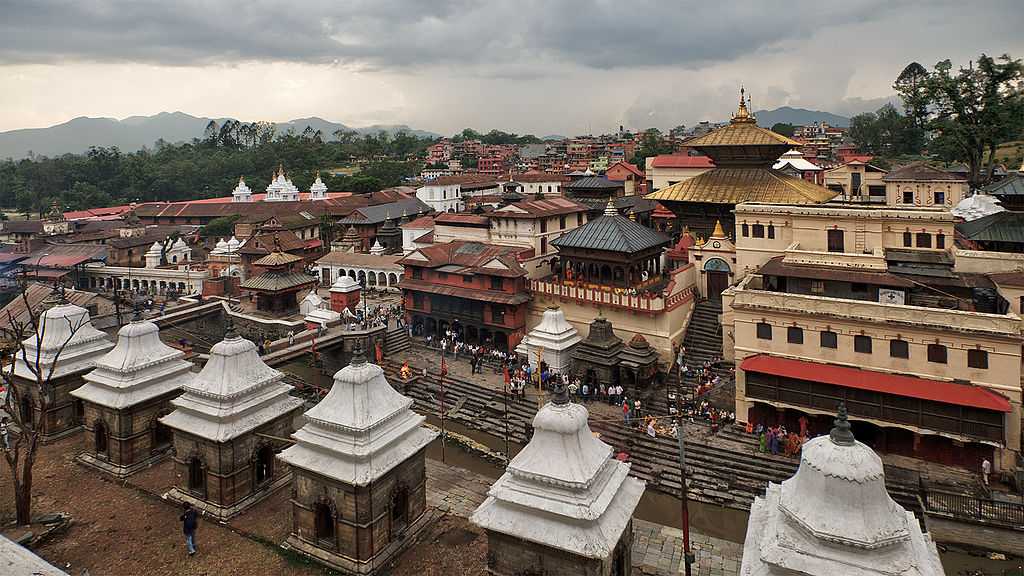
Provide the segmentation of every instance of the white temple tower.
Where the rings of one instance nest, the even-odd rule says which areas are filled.
[[[509,464],[506,473],[490,488],[487,498],[471,517],[471,521],[485,530],[488,537],[488,571],[493,574],[539,573],[572,576],[617,574],[628,576],[631,571],[632,515],[644,492],[644,482],[628,476],[630,465],[612,458],[612,447],[593,436],[588,423],[588,411],[581,405],[569,402],[564,385],[558,385],[551,401],[540,410],[533,421],[534,436]]]
[[[244,177],[240,177],[238,184],[232,193],[232,202],[252,202],[252,190],[245,184]]]
[[[829,436],[815,437],[803,446],[799,469],[794,476],[780,484],[770,483],[764,498],[756,498],[751,508],[740,573],[744,576],[934,576],[944,574],[936,547],[927,533],[923,533],[914,515],[892,500],[885,487],[882,461],[872,449],[854,439],[844,405],[840,405],[835,425]]]
[[[284,383],[282,373],[266,365],[257,353],[256,345],[236,333],[232,319],[228,314],[224,339],[211,348],[208,361],[192,382],[184,385],[184,393],[172,402],[176,409],[160,421],[174,430],[175,468],[180,482],[168,495],[171,499],[188,502],[222,520],[233,516],[290,481],[290,473],[275,464],[275,453],[287,443],[273,438],[285,438],[294,430],[293,421],[302,404],[302,399],[288,395],[293,386]]]
[[[327,199],[327,187],[323,182],[318,171],[316,174],[315,180],[311,186],[309,193],[309,200],[323,200]]]
[[[431,514],[426,513],[425,449],[437,436],[436,432],[422,427],[425,417],[412,411],[413,400],[398,393],[386,380],[382,368],[366,361],[361,349],[356,349],[350,365],[335,374],[333,386],[327,396],[303,415],[306,423],[292,435],[296,443],[282,452],[279,458],[291,467],[293,476],[293,529],[285,544],[328,566],[346,573],[372,574],[383,568],[407,546],[416,541],[415,534],[427,524]]]
[[[516,352],[527,357],[531,366],[536,370],[538,363],[537,351],[542,350],[542,359],[548,366],[550,370],[556,373],[569,373],[572,359],[571,354],[576,345],[582,338],[574,327],[566,320],[563,312],[556,306],[550,306],[544,312],[540,324],[528,333],[516,348]]]
[[[172,446],[170,430],[158,422],[158,418],[171,411],[170,401],[181,393],[182,387],[192,381],[192,363],[184,359],[184,352],[166,345],[160,338],[158,325],[143,319],[137,310],[135,318],[120,329],[115,347],[96,362],[96,368],[84,376],[85,384],[70,393],[84,402],[85,427],[91,434],[91,448],[78,457],[79,461],[119,478],[123,478],[148,466],[164,457]]]
[[[69,393],[83,384],[83,375],[92,369],[96,361],[115,346],[105,333],[94,327],[88,311],[67,301],[64,292],[62,287],[53,293],[54,305],[40,315],[38,330],[22,342],[23,352],[15,355],[12,383],[19,397],[19,421],[32,422],[41,430],[43,440],[50,440],[75,432],[81,424],[81,404]],[[49,401],[43,403],[37,375],[50,382]]]

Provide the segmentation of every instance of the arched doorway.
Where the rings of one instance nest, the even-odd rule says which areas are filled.
[[[409,502],[408,489],[404,486],[400,486],[393,492],[391,507],[391,530],[392,534],[398,533],[405,529],[408,523],[408,506]]]
[[[255,485],[258,486],[263,484],[271,479],[273,474],[274,453],[272,447],[268,444],[264,444],[256,451],[255,466]]]
[[[334,513],[330,505],[325,502],[317,502],[314,507],[314,513],[315,517],[314,528],[315,538],[319,545],[327,547],[334,547],[336,542],[335,533],[336,524]]]
[[[173,433],[171,429],[160,422],[158,419],[167,414],[161,414],[151,422],[151,451],[156,452],[169,448],[173,441]]]
[[[192,456],[189,461],[188,466],[188,490],[193,493],[198,495],[205,496],[205,468],[202,462],[198,456]]]
[[[706,274],[707,286],[707,298],[712,301],[721,302],[721,292],[727,288],[730,282],[729,277],[731,269],[726,261],[720,258],[709,258],[704,265],[704,270]]]
[[[100,456],[107,456],[108,452],[108,431],[104,422],[100,421],[96,421],[94,424],[94,449],[96,454]]]

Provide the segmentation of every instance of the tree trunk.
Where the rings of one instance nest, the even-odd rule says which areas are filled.
[[[15,486],[16,519],[18,525],[26,525],[30,524],[31,518],[31,498],[32,468],[27,458],[21,463],[21,478],[15,480]]]

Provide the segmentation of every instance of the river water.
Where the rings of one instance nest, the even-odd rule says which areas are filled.
[[[747,528],[748,512],[690,500],[688,504],[691,526],[695,531],[717,538],[740,543],[744,540]],[[1024,572],[1015,572],[1021,567],[1021,561],[998,561],[970,555],[960,551],[947,550],[940,553],[947,576],[974,576],[980,571],[985,576],[1024,576]],[[636,518],[655,523],[681,528],[681,500],[675,497],[650,488],[645,493],[634,514]],[[479,455],[465,450],[449,441],[444,452],[444,460],[446,464],[462,468],[489,478],[496,479],[504,472],[502,467],[488,461]],[[498,452],[505,453],[505,443],[503,438],[475,430],[453,422],[446,422],[446,431],[463,435]],[[311,378],[322,380],[321,385],[329,385],[329,379],[316,373],[303,361],[293,361],[278,368],[307,379]],[[438,438],[427,449],[427,457],[441,462],[442,446]],[[510,442],[509,451],[514,457],[522,446]],[[440,423],[435,415],[427,415],[427,422],[438,427]]]

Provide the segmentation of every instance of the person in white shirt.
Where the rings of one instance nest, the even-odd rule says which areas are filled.
[[[981,469],[983,482],[984,486],[989,487],[989,477],[991,473],[991,463],[986,457],[981,464]]]

